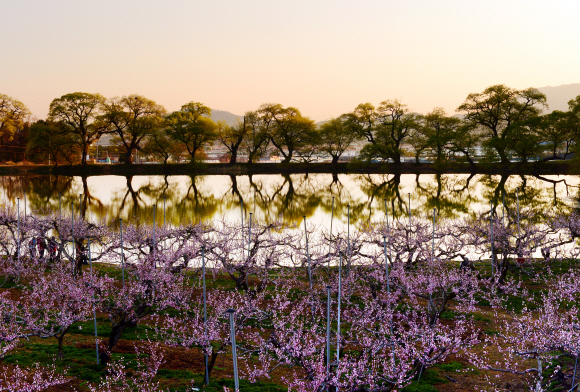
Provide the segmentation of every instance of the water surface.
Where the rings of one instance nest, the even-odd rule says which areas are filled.
[[[168,224],[225,218],[231,220],[241,218],[242,210],[247,221],[250,212],[255,218],[270,221],[279,217],[290,223],[300,223],[305,215],[310,223],[328,226],[332,213],[337,222],[346,223],[349,213],[351,223],[355,225],[384,219],[386,209],[390,217],[426,216],[436,209],[440,217],[452,219],[489,211],[492,202],[495,208],[509,210],[516,208],[518,197],[521,208],[530,208],[539,213],[550,210],[568,210],[578,205],[580,176],[546,176],[443,174],[404,174],[400,175],[386,174],[286,174],[280,175],[265,175],[145,176],[100,176],[82,177],[60,176],[0,176],[0,201],[6,205],[16,205],[19,197],[21,211],[52,210],[67,213],[72,209],[87,218],[105,218],[112,224],[120,218],[149,223],[153,222],[153,205],[157,205],[155,219],[161,225],[165,219]]]

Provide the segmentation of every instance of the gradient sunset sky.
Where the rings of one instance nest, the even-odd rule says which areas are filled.
[[[200,101],[213,108],[241,114],[266,102],[298,107],[303,114],[319,121],[353,110],[360,103],[399,98],[414,111],[425,113],[440,105],[452,114],[470,92],[481,92],[487,86],[500,83],[517,88],[550,86],[580,82],[580,1],[469,1],[401,1],[320,1],[310,0],[274,1],[168,1],[2,0],[0,4],[0,33],[3,39],[0,51],[0,91],[25,103],[38,118],[45,118],[51,100],[72,91],[97,92],[107,97],[138,93],[156,101],[172,112],[188,101]]]

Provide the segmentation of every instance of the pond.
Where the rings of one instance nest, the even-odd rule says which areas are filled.
[[[532,209],[538,213],[554,209],[565,210],[578,207],[580,176],[560,176],[436,174],[289,174],[285,175],[260,175],[136,176],[98,176],[82,177],[60,176],[0,176],[0,203],[15,207],[19,197],[21,214],[47,210],[69,214],[71,209],[87,218],[104,218],[115,226],[120,219],[151,223],[154,215],[157,222],[177,225],[184,222],[220,219],[240,219],[243,208],[246,222],[251,212],[254,218],[270,222],[280,216],[285,222],[301,224],[304,215],[310,223],[328,227],[332,216],[336,224],[346,224],[348,218],[353,226],[384,219],[386,208],[390,219],[411,215],[426,217],[436,208],[439,217],[452,219],[489,211],[491,204],[503,211],[515,209],[518,201],[522,209]]]

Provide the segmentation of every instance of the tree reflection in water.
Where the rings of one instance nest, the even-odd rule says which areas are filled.
[[[153,217],[153,204],[157,205],[157,223],[162,225],[164,199],[166,203],[166,221],[173,225],[221,218],[240,219],[240,206],[244,206],[245,222],[250,212],[260,219],[270,222],[281,215],[287,223],[300,224],[303,216],[322,218],[329,224],[334,196],[334,218],[346,223],[347,205],[350,205],[351,223],[358,224],[384,219],[385,199],[390,219],[406,218],[409,205],[407,193],[411,195],[411,208],[414,216],[428,216],[436,208],[439,216],[449,219],[472,215],[487,210],[492,202],[497,213],[512,213],[516,207],[516,191],[519,195],[520,207],[540,212],[547,208],[565,209],[578,204],[580,176],[545,176],[458,174],[415,175],[409,174],[284,174],[280,175],[206,176],[134,176],[125,177],[11,176],[0,177],[3,205],[15,205],[17,196],[23,200],[25,192],[29,211],[58,211],[60,192],[63,212],[69,213],[72,202],[78,212],[81,203],[83,217],[105,218],[115,226],[120,218],[151,224]]]

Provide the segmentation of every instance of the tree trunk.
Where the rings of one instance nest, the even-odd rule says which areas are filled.
[[[337,155],[335,156],[334,154],[332,157],[332,162],[330,163],[335,164],[337,164],[339,159],[339,156]]]
[[[128,164],[132,164],[132,149],[127,149],[125,156],[125,163]]]
[[[111,357],[109,354],[118,342],[125,328],[126,328],[131,324],[124,320],[112,326],[112,330],[107,343],[107,352],[103,352],[99,353],[100,359],[102,365],[106,366],[109,361],[110,361]]]
[[[503,163],[510,163],[510,161],[506,154],[505,155],[505,150],[498,148],[496,148],[496,152],[497,150],[499,157],[500,155],[500,162]]]
[[[284,163],[290,163],[292,156],[293,151],[289,150],[287,155],[285,155],[285,157],[283,161],[281,162]]]
[[[84,146],[83,146],[81,160],[81,165],[86,165],[87,163],[86,158],[88,147]]]
[[[211,373],[215,364],[217,358],[219,354],[218,355],[217,350],[212,350],[212,352],[210,360],[208,362],[208,375],[211,375]]]
[[[396,152],[393,156],[394,163],[396,164],[400,164],[401,162],[401,157],[399,152]]]
[[[237,148],[233,148],[235,149],[232,149],[229,163],[232,164],[238,163],[237,162]]]
[[[64,335],[66,331],[65,329],[58,337],[57,335],[58,347],[58,351],[57,358],[60,360],[64,359],[63,358],[63,345]]]

